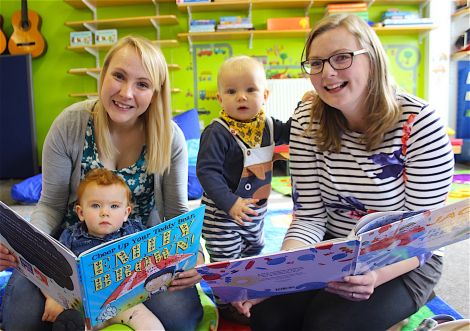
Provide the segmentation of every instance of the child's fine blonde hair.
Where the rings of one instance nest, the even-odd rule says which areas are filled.
[[[250,72],[254,75],[259,75],[265,88],[267,88],[267,84],[265,71],[262,63],[258,60],[252,57],[244,55],[229,58],[225,60],[219,69],[217,79],[218,88],[220,91],[220,84],[223,79],[223,75],[228,71],[244,72]]]

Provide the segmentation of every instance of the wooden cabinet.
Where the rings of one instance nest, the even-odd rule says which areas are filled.
[[[64,0],[64,2],[77,9],[89,9],[93,14],[93,20],[73,21],[64,22],[65,26],[69,27],[75,30],[86,30],[95,31],[99,29],[114,29],[134,27],[155,27],[157,34],[157,40],[152,41],[161,47],[177,47],[179,44],[176,39],[162,40],[159,37],[159,29],[161,25],[174,25],[178,23],[178,18],[174,15],[159,15],[131,17],[104,19],[98,19],[97,8],[104,7],[112,7],[131,6],[145,4],[154,4],[157,14],[159,3],[175,1],[173,0]],[[98,89],[98,81],[101,70],[100,65],[100,51],[107,51],[112,45],[92,45],[88,46],[68,46],[67,49],[76,52],[87,52],[95,57],[96,66],[91,68],[73,68],[67,71],[69,74],[80,75],[87,75],[96,78]],[[97,92],[88,92],[84,93],[70,93],[68,96],[84,98],[82,97],[93,98],[97,96]],[[176,64],[168,64],[169,70],[179,70],[180,66]],[[174,88],[171,93],[179,93],[179,89]]]

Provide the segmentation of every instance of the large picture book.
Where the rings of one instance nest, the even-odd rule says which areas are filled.
[[[470,237],[470,198],[429,211],[389,212],[379,212],[366,215],[361,219],[348,237],[330,240],[293,250],[197,266],[197,270],[212,289],[215,297],[224,302],[230,302],[278,295],[301,291],[325,288],[328,282],[342,280],[345,276],[362,274],[418,255],[424,254]]]
[[[86,324],[89,329],[141,302],[145,301],[150,296],[165,290],[178,272],[193,268],[196,264],[205,206],[200,207],[148,229],[102,244],[82,253],[78,257],[54,238],[38,229],[0,201],[0,242],[8,248],[18,259],[18,270],[27,278],[65,307],[80,310],[84,313]]]

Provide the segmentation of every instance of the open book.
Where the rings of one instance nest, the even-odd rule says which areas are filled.
[[[86,324],[88,329],[147,299],[151,295],[165,290],[178,272],[192,268],[196,264],[205,206],[203,206],[143,231],[114,240],[95,247],[83,253],[78,257],[54,238],[43,232],[24,219],[0,201],[0,242],[14,254],[19,262],[18,269],[22,274],[65,307],[80,310],[84,313]]]
[[[349,275],[361,274],[416,256],[426,253],[470,237],[470,198],[431,211],[411,212],[384,212],[369,214],[362,218],[350,235],[346,238],[339,238],[292,250],[222,262],[213,263],[196,267],[197,270],[212,289],[216,297],[224,302],[231,302],[323,288],[328,282],[340,280]]]

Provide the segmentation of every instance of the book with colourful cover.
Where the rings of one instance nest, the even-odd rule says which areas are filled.
[[[345,276],[362,274],[403,260],[429,252],[470,237],[470,198],[429,211],[380,212],[367,215],[361,219],[347,238],[338,238],[293,250],[222,262],[213,263],[196,267],[197,270],[212,289],[216,298],[223,302],[229,302],[266,297],[308,290],[324,288],[328,282],[342,280]]]
[[[382,22],[384,26],[395,25],[424,25],[428,24],[430,25],[435,24],[433,20],[429,18],[416,18],[410,19],[412,18],[394,19],[390,19],[388,18],[383,20],[383,22]]]
[[[145,230],[102,244],[82,253],[77,257],[57,240],[37,228],[0,201],[0,242],[9,249],[18,261],[18,270],[27,278],[65,307],[79,310],[84,313],[87,327],[89,329],[115,316],[133,306],[144,301],[154,294],[165,291],[178,272],[193,268],[196,264],[205,206],[200,207]]]

